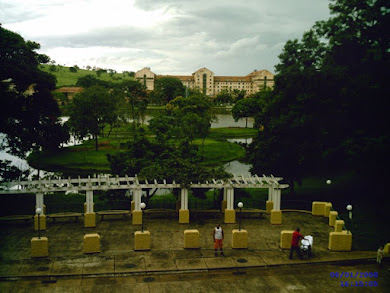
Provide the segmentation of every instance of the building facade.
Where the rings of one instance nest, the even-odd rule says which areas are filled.
[[[155,75],[148,66],[135,73],[135,78],[141,82],[145,86],[147,90],[154,90],[154,85],[155,81],[162,77],[175,77],[182,81],[183,85],[192,89],[198,89],[205,94],[211,96],[217,95],[220,91],[225,90],[233,91],[234,90],[245,90],[247,95],[255,93],[267,87],[273,88],[274,84],[274,76],[269,70],[256,70],[245,76],[217,76],[210,70],[205,67],[197,70],[191,75],[186,76],[172,75]]]

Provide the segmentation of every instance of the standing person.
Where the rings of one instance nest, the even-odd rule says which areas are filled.
[[[302,259],[302,255],[300,250],[299,243],[300,239],[304,238],[303,237],[300,233],[300,228],[298,227],[293,233],[291,246],[289,259],[293,259],[293,251],[296,250],[298,255],[300,259]]]
[[[381,245],[377,251],[377,262],[381,267],[382,263],[382,259],[384,255],[383,245],[382,247]]]
[[[224,233],[222,228],[219,223],[218,223],[214,229],[213,233],[214,245],[215,252],[215,256],[217,256],[217,253],[218,247],[221,251],[221,255],[224,255],[223,250],[223,245]]]

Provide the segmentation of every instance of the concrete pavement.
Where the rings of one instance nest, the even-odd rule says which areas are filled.
[[[32,223],[2,223],[0,227],[0,288],[8,285],[16,280],[55,280],[71,278],[106,278],[134,276],[200,274],[218,272],[225,270],[269,269],[288,266],[299,267],[307,265],[340,265],[349,263],[366,262],[372,263],[377,252],[367,251],[332,252],[327,249],[329,233],[333,228],[329,227],[327,219],[306,213],[286,212],[283,216],[283,225],[271,225],[267,214],[262,219],[243,219],[243,228],[248,231],[248,249],[231,249],[232,230],[237,228],[238,224],[223,224],[222,214],[217,214],[208,219],[192,217],[190,224],[179,224],[177,220],[169,219],[156,219],[145,217],[145,229],[151,232],[151,251],[134,251],[134,232],[140,230],[140,226],[132,226],[130,218],[115,217],[98,219],[96,228],[84,228],[82,223],[67,220],[47,221],[48,230],[41,234],[49,238],[49,258],[30,258],[30,239],[38,233],[33,231]],[[312,235],[314,238],[312,259],[299,260],[296,255],[294,260],[288,260],[289,251],[279,249],[280,230],[293,229],[300,226],[303,235]],[[83,255],[83,236],[87,233],[98,233],[101,237],[101,254]],[[216,222],[221,222],[225,233],[224,248],[225,256],[214,256],[212,232]],[[198,229],[200,233],[200,249],[183,249],[183,235],[185,229]]]

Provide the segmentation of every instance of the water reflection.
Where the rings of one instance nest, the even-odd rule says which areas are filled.
[[[254,138],[235,138],[231,139],[227,139],[228,142],[243,144],[248,144],[252,143],[253,139]]]
[[[234,175],[242,175],[246,177],[250,177],[251,176],[251,172],[250,174],[249,170],[251,166],[251,165],[240,162],[236,160],[235,160],[224,165],[225,171],[226,171]]]

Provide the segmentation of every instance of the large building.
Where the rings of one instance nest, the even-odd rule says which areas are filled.
[[[233,90],[245,90],[247,95],[255,93],[266,87],[273,87],[274,83],[274,75],[267,70],[256,70],[245,76],[215,76],[213,72],[204,67],[187,76],[171,75],[157,75],[151,71],[149,67],[145,67],[135,73],[135,78],[141,82],[145,86],[147,90],[154,90],[154,85],[155,81],[162,77],[174,77],[180,79],[185,87],[194,89],[198,89],[205,94],[211,96],[215,96],[221,91],[225,89],[232,91]]]

